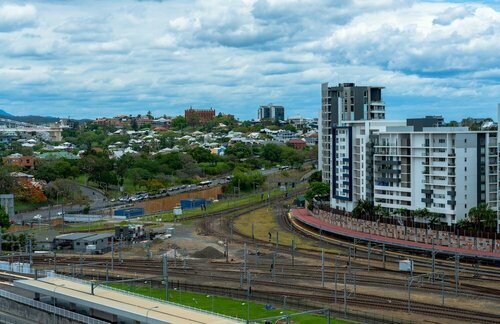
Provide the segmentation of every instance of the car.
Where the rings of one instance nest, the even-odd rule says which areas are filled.
[[[42,215],[38,214],[34,216],[33,215],[33,220],[41,220],[42,219]]]
[[[259,170],[264,171],[265,171],[265,168],[263,167]]]
[[[57,215],[60,216],[64,215],[66,213],[62,212],[58,212]]]

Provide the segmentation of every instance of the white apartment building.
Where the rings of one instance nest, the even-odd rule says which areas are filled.
[[[442,221],[450,225],[466,217],[469,209],[483,202],[488,203],[493,209],[498,210],[498,137],[496,131],[484,131],[480,132],[470,131],[466,128],[424,127],[420,130],[415,130],[413,126],[397,129],[388,128],[374,137],[373,168],[374,191],[373,198],[374,204],[392,210],[403,208],[410,210],[426,207],[430,212],[442,215]]]
[[[450,225],[466,217],[469,209],[485,202],[498,211],[500,206],[499,167],[499,137],[497,131],[471,131],[463,127],[424,127],[420,125],[409,125],[410,121],[397,121],[373,120],[371,121],[348,121],[339,126],[332,127],[332,146],[331,155],[332,165],[330,182],[331,188],[330,195],[331,207],[351,212],[360,199],[367,199],[390,210],[427,208],[430,212],[442,215],[442,221]],[[430,118],[427,123],[432,124],[434,119]]]

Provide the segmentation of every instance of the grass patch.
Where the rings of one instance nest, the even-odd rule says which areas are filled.
[[[293,238],[294,239],[296,248],[304,248],[318,251],[322,251],[319,243],[300,236],[294,236],[293,233],[288,232],[281,229],[274,216],[271,208],[265,207],[244,215],[236,219],[234,223],[235,228],[241,233],[249,237],[252,235],[252,224],[254,224],[254,235],[256,239],[267,241],[269,238],[268,233],[272,233],[272,242],[276,242],[276,232],[279,231],[279,244],[282,245],[291,246]],[[335,249],[326,247],[325,252],[339,252]]]
[[[14,210],[17,212],[21,212],[25,211],[32,210],[45,206],[49,205],[48,204],[47,202],[41,203],[35,203],[16,201],[15,199],[14,204]]]
[[[221,314],[247,320],[248,315],[248,305],[246,300],[238,300],[227,297],[203,294],[169,289],[169,301],[180,304]],[[250,319],[256,319],[283,315],[286,313],[292,314],[298,312],[292,309],[286,309],[278,308],[283,305],[273,305],[276,309],[270,310],[266,310],[264,304],[254,302],[250,302]],[[118,283],[116,284],[108,284],[112,287],[164,300],[166,291],[162,288],[152,288],[145,286],[138,286]],[[316,324],[327,323],[326,316],[311,314],[306,314],[292,317],[293,322],[297,324]],[[338,320],[332,318],[331,323],[348,323],[350,322]]]
[[[257,193],[253,194],[247,194],[240,197],[226,199],[215,202],[207,206],[207,210],[203,211],[199,208],[188,209],[183,211],[183,213],[180,217],[176,218],[181,221],[185,217],[202,215],[206,213],[213,213],[223,211],[227,209],[248,204],[261,202],[261,193]],[[172,212],[165,213],[146,216],[139,218],[139,220],[156,221],[173,221],[174,217]],[[284,193],[278,189],[276,189],[271,192],[271,198],[276,197]],[[268,198],[267,197],[267,191],[264,195],[264,199]]]

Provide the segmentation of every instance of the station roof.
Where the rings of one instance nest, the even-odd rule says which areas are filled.
[[[82,281],[71,280],[68,278],[49,277],[38,280],[31,279],[14,281],[14,286],[29,290],[33,292],[52,297],[111,314],[115,314],[133,321],[138,321],[142,323],[165,323],[188,324],[200,323],[225,324],[242,323],[238,319],[220,316],[215,314],[199,310],[192,309],[171,303],[163,302],[129,294],[105,287],[99,286],[94,289],[94,295],[91,294],[91,288],[90,283]]]
[[[95,234],[93,233],[71,233],[67,234],[64,234],[56,236],[55,239],[59,240],[63,240],[74,241],[85,238],[86,237],[95,236]]]

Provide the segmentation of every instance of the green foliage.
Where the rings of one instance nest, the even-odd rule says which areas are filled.
[[[10,175],[9,171],[4,167],[0,166],[0,194],[5,194],[12,193],[16,190],[17,184],[16,180],[11,176]]]
[[[233,187],[239,187],[241,191],[249,191],[256,187],[261,186],[265,180],[265,177],[258,171],[251,171],[247,169],[239,169],[234,172],[233,177],[230,184]]]
[[[41,179],[49,182],[60,178],[79,177],[80,171],[73,161],[62,158],[58,159],[48,159],[38,160],[35,170],[34,174],[37,179]]]
[[[271,162],[278,163],[282,161],[281,151],[282,151],[280,146],[276,144],[270,143],[269,143],[262,146],[261,145],[260,152],[260,156],[265,159]]]
[[[485,203],[482,203],[477,206],[470,209],[468,214],[467,219],[473,226],[474,230],[481,230],[492,229],[496,228],[497,224],[497,215],[495,211],[491,209],[489,205]]]
[[[297,129],[294,125],[290,124],[287,124],[282,128],[285,130],[287,130],[295,133],[296,131],[297,133]]]
[[[359,199],[355,207],[352,212],[353,217],[357,218],[368,217],[374,214],[374,207],[373,203],[366,199]]]
[[[225,154],[226,156],[233,157],[239,160],[239,159],[243,159],[248,158],[252,156],[252,150],[250,146],[244,144],[244,143],[239,142],[232,145],[230,146],[226,149]]]
[[[182,116],[177,116],[171,120],[171,128],[174,130],[180,130],[186,128],[188,124],[187,123],[186,119]]]
[[[309,177],[308,181],[309,183],[318,182],[322,182],[322,171],[316,171]]]
[[[190,150],[189,153],[193,158],[196,162],[200,163],[207,162],[215,162],[217,156],[213,155],[210,151],[204,148],[200,147],[196,147],[196,148]]]
[[[329,196],[330,188],[328,184],[327,183],[319,182],[312,182],[309,188],[304,195],[307,201],[311,204],[312,204],[313,197],[321,200],[324,198]]]
[[[80,187],[76,182],[71,180],[65,179],[58,179],[49,183],[45,191],[45,194],[49,200],[50,200],[54,203],[82,203],[85,199],[81,192]]]
[[[9,217],[5,210],[1,205],[0,208],[0,227],[5,230],[7,230],[10,226],[11,225]]]

